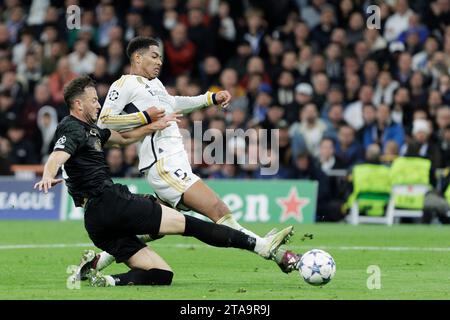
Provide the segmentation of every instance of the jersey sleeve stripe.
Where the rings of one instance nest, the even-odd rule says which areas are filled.
[[[208,91],[207,94],[207,105],[213,105],[212,94],[212,93]]]

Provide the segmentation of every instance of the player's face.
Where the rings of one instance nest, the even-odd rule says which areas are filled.
[[[159,48],[158,46],[150,46],[149,49],[142,54],[142,68],[147,78],[152,79],[158,77],[159,74],[161,70],[162,64],[162,59]]]
[[[85,93],[81,99],[82,112],[86,121],[90,124],[95,124],[97,120],[99,112],[101,108],[100,103],[99,105],[96,89],[92,87],[87,87],[89,88],[85,88]]]

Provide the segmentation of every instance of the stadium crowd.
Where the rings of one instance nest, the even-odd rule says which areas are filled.
[[[196,111],[183,118],[180,127],[192,131],[194,121],[202,121],[202,129],[215,128],[225,134],[225,129],[279,129],[279,158],[270,160],[280,162],[280,170],[273,176],[261,175],[258,166],[234,164],[214,165],[192,164],[194,172],[203,178],[312,179],[319,181],[319,203],[336,201],[338,207],[345,198],[345,188],[339,188],[340,181],[329,175],[334,169],[350,170],[355,164],[365,162],[390,164],[398,155],[417,155],[430,159],[434,168],[450,167],[450,0],[421,1],[393,0],[380,1],[346,0],[235,0],[140,0],[120,1],[2,0],[0,6],[0,175],[11,174],[10,164],[41,164],[52,149],[52,140],[58,121],[69,113],[63,101],[62,86],[79,75],[88,74],[96,81],[100,104],[105,100],[110,84],[128,71],[129,65],[125,50],[128,41],[137,35],[154,37],[160,41],[164,56],[164,66],[160,78],[172,95],[197,95],[207,91],[227,90],[234,96],[228,109],[210,108]],[[110,148],[106,156],[114,177],[139,177],[137,166],[137,145],[124,148]],[[66,7],[77,4],[81,9],[80,28],[67,28]],[[367,5],[378,5],[380,16],[380,28],[367,28]],[[253,147],[244,141],[224,141],[223,149],[231,152],[231,146],[239,145],[247,151]]]

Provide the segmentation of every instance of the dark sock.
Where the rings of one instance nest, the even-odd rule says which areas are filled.
[[[231,247],[249,250],[250,251],[254,250],[256,243],[256,239],[247,235],[247,234],[241,232],[224,225],[218,225],[210,222],[206,222],[191,216],[185,215],[185,219],[186,219],[184,236],[192,236],[205,243],[217,247]]]
[[[153,268],[149,270],[133,269],[126,273],[113,275],[111,276],[114,278],[116,286],[135,285],[170,285],[174,274],[170,271],[159,269]]]

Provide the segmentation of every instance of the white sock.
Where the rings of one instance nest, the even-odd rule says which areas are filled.
[[[99,253],[100,257],[97,263],[96,268],[98,270],[102,270],[107,267],[115,261],[115,258],[107,252],[104,251]]]
[[[263,238],[259,236],[253,232],[245,228],[238,223],[235,219],[231,213],[226,215],[220,219],[215,223],[219,224],[224,225],[234,229],[242,232],[256,239],[256,244],[254,250],[254,252],[259,254],[267,242],[266,239]]]
[[[115,286],[115,281],[113,277],[109,275],[106,275],[104,276],[108,283],[108,286]]]
[[[255,253],[260,254],[264,250],[267,243],[267,239],[259,237],[260,238],[256,238],[256,242],[254,250]]]
[[[261,237],[249,230],[240,225],[235,219],[231,213],[226,215],[217,221],[216,223],[219,224],[225,225],[229,227],[242,232],[248,235],[257,239],[261,239]]]

